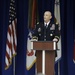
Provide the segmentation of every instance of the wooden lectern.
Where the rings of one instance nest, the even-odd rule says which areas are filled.
[[[32,44],[31,49],[36,50],[36,55],[37,59],[36,63],[37,73],[40,73],[48,75],[54,75],[54,71],[55,57],[56,43],[57,42],[49,41],[32,41],[31,44]]]

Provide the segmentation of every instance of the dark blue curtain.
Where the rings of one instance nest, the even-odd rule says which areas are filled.
[[[75,18],[74,20],[75,14],[74,15],[75,11],[74,8],[75,4],[74,0],[60,0],[61,10],[61,26],[62,24],[61,28],[62,44],[62,57],[60,63],[60,75],[75,75],[75,64],[73,62],[73,38],[74,40],[73,35],[74,24]],[[26,49],[27,43],[28,27],[27,29],[28,21],[28,1],[30,0],[16,0],[17,2],[16,1],[17,7],[17,20],[18,18],[17,31],[18,40],[17,45],[18,43],[17,48],[16,64],[16,75],[35,75],[35,64],[32,69],[28,71],[26,69]],[[12,64],[8,70],[4,70],[5,52],[6,41],[7,31],[8,25],[9,13],[8,15],[9,11],[9,6],[10,0],[6,1],[8,0],[0,0],[0,75],[13,75],[13,62]],[[43,15],[44,11],[48,10],[52,12],[53,19],[52,20],[53,22],[54,16],[54,1],[56,0],[38,0],[38,6],[39,10],[38,8],[40,20],[41,23],[43,20]],[[55,66],[56,68],[56,75],[58,75],[57,65]]]
[[[9,6],[10,0],[6,1],[7,0],[0,0],[0,75],[13,75],[13,69],[12,64],[8,70],[5,70],[5,56],[6,46],[6,42],[7,30],[9,22]]]
[[[60,71],[61,75],[75,75],[75,70],[74,72],[75,66],[75,65],[73,61],[73,40],[74,42],[73,38],[74,40],[73,33],[74,19],[75,16],[74,13],[75,10],[74,9],[75,4],[74,0],[61,0],[61,18],[62,30],[61,34],[62,32],[62,53],[61,66],[61,70]]]
[[[33,68],[28,71],[26,69],[26,65],[25,67],[26,61],[26,52],[27,48],[26,50],[27,44],[26,46],[27,42],[27,37],[28,31],[27,27],[28,21],[27,22],[28,18],[28,0],[17,0],[17,15],[18,21],[17,28],[18,42],[17,52],[16,61],[16,75],[35,75],[35,65],[32,67]],[[38,0],[38,9],[39,7],[38,11],[39,11],[40,22],[43,21],[43,15],[46,10],[50,10],[53,14],[54,10],[53,12],[54,8],[54,0],[46,0],[48,1],[44,0],[40,0],[42,1]]]
[[[40,22],[44,21],[43,20],[43,15],[45,11],[51,11],[52,13],[52,18],[53,16],[52,20],[53,22],[54,16],[54,1],[56,0],[38,0],[38,4],[39,16]]]
[[[28,18],[28,0],[17,0],[17,24],[18,22],[17,27],[17,40],[18,38],[17,42],[18,40],[17,45],[17,50],[16,63],[16,75],[27,75],[26,68],[26,52],[27,48],[26,50],[27,44],[27,36],[28,32],[27,27],[28,20],[27,22]]]

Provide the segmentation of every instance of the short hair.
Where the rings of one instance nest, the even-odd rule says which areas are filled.
[[[45,11],[44,13],[48,12],[48,14],[49,12],[52,17],[52,13],[49,11]]]

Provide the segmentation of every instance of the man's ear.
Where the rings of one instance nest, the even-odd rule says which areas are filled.
[[[50,18],[52,19],[52,15]]]

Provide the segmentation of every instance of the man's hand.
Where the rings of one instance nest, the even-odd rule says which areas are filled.
[[[53,41],[58,42],[58,39],[56,38],[54,38]]]
[[[35,35],[33,38],[32,36],[32,41],[38,41],[38,39]]]
[[[31,41],[39,41],[36,39],[31,39]]]

